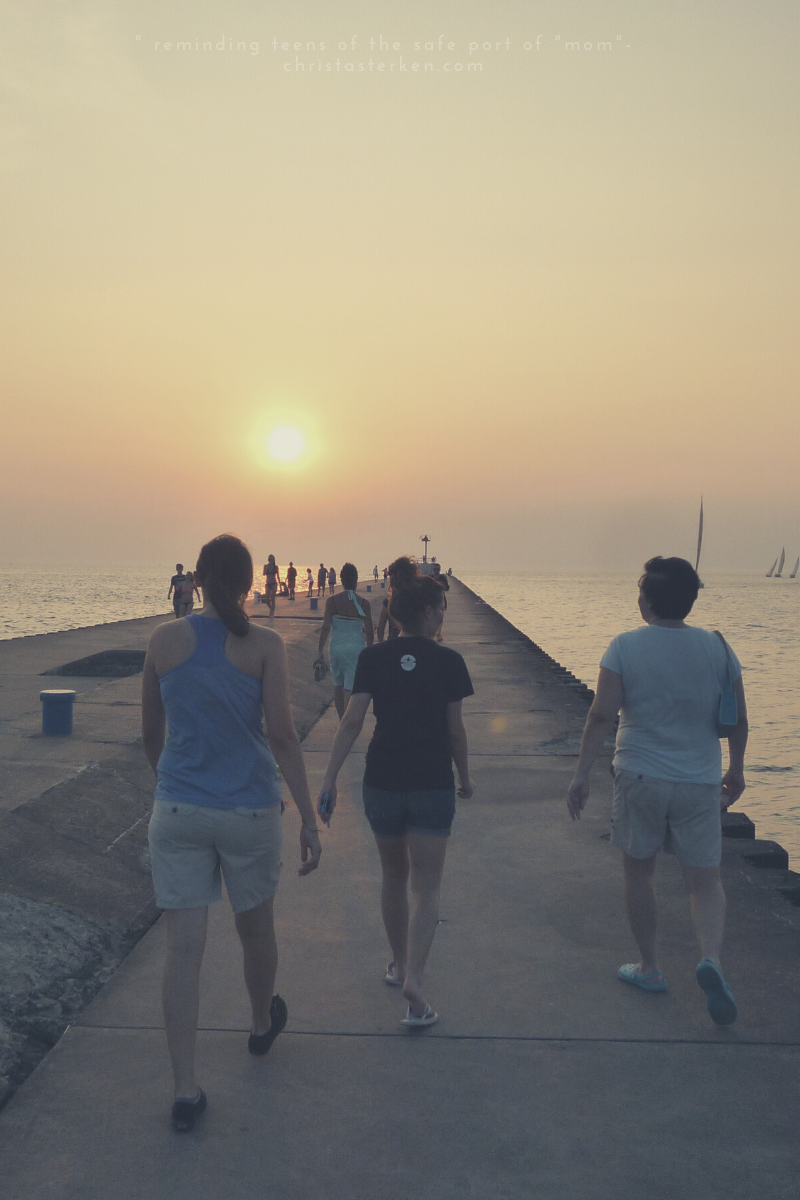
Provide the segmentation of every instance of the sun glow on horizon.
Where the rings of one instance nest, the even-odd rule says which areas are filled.
[[[298,429],[288,426],[279,426],[268,436],[267,445],[271,457],[283,462],[294,462],[302,454],[306,447],[306,443],[302,433]]]

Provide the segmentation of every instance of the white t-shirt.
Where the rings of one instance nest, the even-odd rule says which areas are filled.
[[[621,675],[624,693],[613,765],[621,769],[675,782],[719,783],[722,777],[721,752],[717,724],[720,695],[727,685],[726,653],[720,639],[712,632],[696,627],[673,628],[649,624],[615,637],[602,658],[601,665]],[[740,663],[731,649],[732,679],[741,676]]]

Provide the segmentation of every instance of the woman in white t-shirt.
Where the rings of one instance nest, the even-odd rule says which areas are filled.
[[[713,1021],[726,1026],[736,1019],[738,1008],[722,973],[719,958],[724,927],[725,897],[720,877],[721,839],[720,810],[737,801],[745,787],[743,768],[748,729],[745,698],[738,659],[719,634],[684,624],[699,591],[699,577],[686,559],[657,557],[648,561],[639,583],[639,608],[646,626],[615,637],[602,659],[596,695],[587,718],[576,775],[568,791],[567,803],[572,820],[578,819],[589,797],[589,772],[619,712],[620,720],[614,759],[614,795],[611,842],[623,852],[626,910],[641,961],[620,967],[618,978],[645,991],[662,992],[668,988],[657,962],[654,876],[657,852],[662,849],[677,855],[690,896],[692,913],[703,957],[695,970]],[[731,686],[736,697],[738,721],[727,735],[730,766],[723,776],[720,746],[719,717],[721,697]]]

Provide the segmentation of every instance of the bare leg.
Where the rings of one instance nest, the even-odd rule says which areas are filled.
[[[713,960],[719,965],[719,958],[724,930],[726,907],[726,901],[718,867],[704,868],[682,866],[682,870],[685,882],[690,894],[691,912],[702,955]]]
[[[625,906],[629,924],[641,956],[640,962],[642,974],[659,970],[656,957],[657,907],[653,881],[655,872],[656,858],[636,859],[623,852],[623,859],[625,879],[624,890]]]
[[[167,1041],[172,1064],[176,1099],[194,1099],[198,1093],[198,1086],[194,1071],[194,1064],[199,1003],[199,975],[206,941],[207,919],[207,907],[167,911],[164,915],[167,932],[167,953],[163,977],[162,998]]]
[[[407,888],[409,872],[409,856],[406,838],[376,839],[382,868],[381,908],[383,920],[392,955],[395,977],[401,981],[405,978],[406,970],[409,915]]]
[[[448,838],[408,832],[407,836],[410,864],[410,884],[411,900],[408,930],[408,954],[403,995],[408,1000],[412,1015],[421,1017],[426,1005],[422,991],[422,975],[430,951],[439,917],[439,901],[441,881]]]
[[[336,685],[334,687],[334,702],[340,722],[344,714],[345,710],[344,694],[345,696],[344,687]]]
[[[244,976],[252,1007],[252,1033],[262,1035],[270,1029],[270,1005],[273,994],[278,962],[278,953],[273,920],[273,897],[252,909],[235,915],[235,925],[243,948]]]

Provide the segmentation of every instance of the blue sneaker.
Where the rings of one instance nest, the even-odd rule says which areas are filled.
[[[696,969],[696,977],[699,985],[705,993],[709,1014],[715,1023],[723,1026],[732,1024],[738,1016],[738,1007],[719,966],[712,960],[706,957],[700,961]]]

